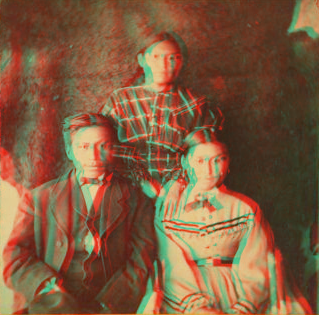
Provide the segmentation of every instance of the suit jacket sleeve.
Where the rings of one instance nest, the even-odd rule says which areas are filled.
[[[155,253],[155,237],[153,221],[154,219],[154,207],[153,202],[141,193],[136,194],[136,191],[134,196],[132,196],[133,200],[130,211],[136,212],[132,218],[131,216],[132,224],[129,243],[130,255],[124,267],[115,273],[98,295],[96,299],[109,307],[114,313],[135,313],[145,292],[147,280],[151,270],[152,270]]]
[[[40,259],[38,254],[36,251],[36,244],[35,235],[39,233],[40,226],[37,222],[41,217],[41,213],[35,209],[35,199],[31,193],[27,192],[21,199],[13,228],[7,244],[4,249],[3,255],[4,261],[4,279],[8,287],[12,288],[13,290],[22,294],[28,303],[33,300],[35,292],[41,283],[52,276],[57,276],[57,272],[46,264]]]

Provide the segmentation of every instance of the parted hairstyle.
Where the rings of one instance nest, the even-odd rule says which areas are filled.
[[[151,34],[142,39],[142,43],[138,46],[140,46],[136,55],[137,60],[140,54],[144,55],[146,50],[150,47],[156,43],[159,43],[163,41],[168,41],[172,43],[178,47],[182,55],[183,59],[183,68],[187,64],[188,58],[188,51],[187,47],[185,43],[180,36],[173,32],[161,32],[159,33]],[[134,86],[143,84],[145,80],[144,71],[139,65],[136,72],[133,77],[129,79],[129,81],[124,85],[134,85]]]
[[[201,144],[210,143],[219,143],[223,145],[226,150],[227,154],[228,152],[228,148],[223,138],[223,134],[219,131],[214,131],[209,128],[204,128],[199,130],[189,133],[184,140],[184,141],[182,145],[181,152],[182,156],[186,157],[188,153],[191,148]]]
[[[187,47],[185,43],[181,38],[180,36],[173,32],[161,32],[156,34],[152,34],[143,40],[143,47],[139,49],[137,55],[142,54],[144,55],[145,51],[155,43],[159,43],[163,41],[168,41],[174,44],[180,51],[183,57],[183,62],[186,63],[188,56],[188,52]]]
[[[81,113],[67,117],[64,119],[62,132],[66,149],[70,148],[72,141],[72,135],[80,129],[88,127],[101,126],[107,128],[110,134],[111,138],[113,144],[117,143],[117,132],[114,125],[113,120],[109,116],[105,116],[101,114],[94,113],[88,112],[90,113]]]

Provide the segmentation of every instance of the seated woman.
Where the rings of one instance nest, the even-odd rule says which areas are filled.
[[[179,313],[208,313],[212,314],[225,313],[235,314],[250,313],[312,313],[308,303],[296,288],[288,282],[288,278],[284,274],[280,252],[275,247],[272,232],[258,205],[246,196],[228,189],[222,184],[227,174],[230,161],[227,146],[218,140],[217,135],[208,129],[203,129],[189,134],[185,139],[181,163],[189,182],[173,212],[168,212],[166,207],[157,209],[155,223],[159,245],[159,276],[157,281],[162,297],[157,309],[152,310],[147,306],[144,312]],[[139,311],[144,311],[142,306]]]

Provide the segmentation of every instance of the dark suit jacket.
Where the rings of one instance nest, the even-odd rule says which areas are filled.
[[[71,220],[70,211],[74,211],[75,207],[86,207],[84,198],[75,175],[75,171],[73,170],[68,173],[35,189],[24,197],[20,205],[14,228],[4,252],[5,267],[4,276],[7,285],[15,290],[20,296],[20,304],[16,305],[16,309],[27,307],[39,286],[43,281],[52,276],[58,276],[61,269],[67,268],[72,258],[74,250],[74,239],[70,232]],[[109,257],[105,262],[110,278],[95,299],[110,307],[114,313],[135,313],[145,291],[146,281],[152,266],[155,250],[153,225],[154,211],[153,204],[140,190],[118,176],[114,175],[101,203],[105,219],[100,229],[105,236]],[[21,296],[24,300],[21,304]]]

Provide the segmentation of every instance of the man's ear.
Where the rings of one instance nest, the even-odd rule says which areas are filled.
[[[137,55],[138,63],[140,66],[140,67],[144,68],[145,64],[145,59],[143,54],[141,53],[140,53]]]
[[[65,149],[67,157],[69,158],[69,160],[73,161],[73,153],[72,148],[71,146],[67,146]]]

